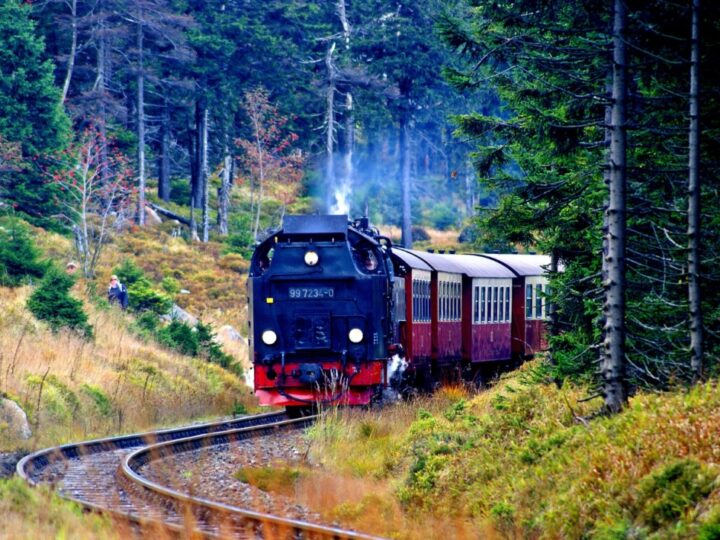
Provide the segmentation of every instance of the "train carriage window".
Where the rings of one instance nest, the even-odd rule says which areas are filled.
[[[499,288],[498,290],[499,300],[499,307],[498,305],[499,311],[498,320],[499,322],[503,322],[504,318],[504,292],[503,288]]]
[[[418,304],[419,293],[418,288],[418,280],[412,280],[412,303],[413,317],[413,321],[417,321],[419,317]]]
[[[486,322],[486,287],[482,287],[481,290],[481,321],[482,323]]]
[[[438,282],[438,300],[437,298],[438,306],[438,318],[441,322],[443,319],[443,306],[444,296],[443,294],[444,282]]]
[[[473,296],[473,322],[478,324],[480,315],[479,301],[480,289],[478,285],[473,288],[474,293]]]
[[[446,282],[445,287],[445,293],[446,293],[445,297],[446,311],[446,321],[452,320],[452,297],[451,288],[452,284],[450,282]]]
[[[423,290],[422,313],[422,320],[426,322],[430,319],[429,315],[430,309],[429,310],[430,296],[430,291],[429,289],[430,283],[426,281],[423,281]]]
[[[506,287],[505,290],[505,300],[506,298],[505,307],[505,320],[506,322],[510,322],[510,287]]]
[[[449,294],[448,296],[449,282],[443,282],[443,320],[449,320]]]
[[[428,314],[429,314],[429,282],[423,282],[423,287],[422,318],[423,321],[427,321],[429,318]]]
[[[461,302],[462,298],[462,284],[458,282],[456,285],[456,317],[457,321],[462,320],[462,306]]]
[[[423,308],[424,290],[422,281],[418,281],[417,305],[418,315],[418,321],[422,321],[423,317],[424,317]]]
[[[497,287],[492,287],[492,321],[496,323],[498,316],[498,300]]]
[[[533,306],[532,297],[533,299],[533,288],[531,284],[527,284],[526,287],[526,318],[532,318]]]
[[[548,299],[551,294],[551,289],[549,285],[545,284],[544,288],[545,294],[545,301],[543,304],[543,319],[549,318],[548,317],[549,312]]]
[[[538,283],[535,287],[535,317],[541,320],[542,316],[543,297],[542,292],[542,285]]]

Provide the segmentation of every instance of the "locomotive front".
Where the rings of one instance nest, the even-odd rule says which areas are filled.
[[[305,407],[319,403],[368,404],[381,393],[386,377],[386,364],[392,329],[392,267],[388,257],[389,243],[368,227],[366,218],[349,225],[347,216],[285,216],[283,228],[258,246],[253,256],[248,280],[250,343],[250,352],[254,367],[255,391],[261,404],[291,407]]]

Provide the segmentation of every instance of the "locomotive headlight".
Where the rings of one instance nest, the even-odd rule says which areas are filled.
[[[364,335],[362,331],[358,328],[354,328],[349,331],[348,337],[351,342],[356,344],[361,342],[363,339]]]
[[[267,330],[262,333],[262,334],[261,338],[264,344],[270,346],[275,344],[277,340],[277,336],[275,332],[271,330]]]
[[[314,266],[318,263],[319,259],[317,252],[313,251],[307,251],[304,256],[304,262],[309,266]]]

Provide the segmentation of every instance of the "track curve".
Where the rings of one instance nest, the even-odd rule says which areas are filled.
[[[260,437],[264,437],[292,430],[302,429],[312,424],[316,416],[298,419],[281,421],[273,424],[236,429],[157,444],[134,451],[124,458],[119,472],[128,482],[132,482],[155,497],[163,498],[167,504],[182,506],[177,511],[191,512],[197,527],[204,532],[216,532],[222,527],[222,533],[250,537],[281,539],[311,538],[318,539],[349,539],[368,540],[378,538],[348,530],[320,525],[301,520],[291,519],[228,505],[220,502],[186,494],[151,480],[140,472],[142,468],[155,461],[160,461],[171,456]]]
[[[90,510],[106,513],[115,518],[130,523],[144,532],[161,529],[181,536],[214,537],[271,538],[275,539],[346,538],[368,539],[373,537],[348,531],[251,511],[190,496],[153,483],[141,476],[136,470],[143,463],[202,446],[208,448],[220,444],[307,427],[315,417],[288,420],[285,413],[267,413],[230,420],[64,445],[38,451],[23,458],[17,465],[17,474],[31,485],[46,483],[55,486],[62,497],[73,501]]]

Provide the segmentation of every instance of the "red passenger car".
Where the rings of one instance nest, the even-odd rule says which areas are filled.
[[[512,357],[518,359],[527,358],[547,348],[547,343],[545,331],[545,321],[547,317],[547,312],[545,296],[548,281],[546,268],[550,265],[550,257],[542,255],[499,254],[484,254],[479,256],[498,262],[513,272],[512,289]]]
[[[393,264],[395,275],[394,285],[395,299],[396,338],[404,348],[409,372],[419,379],[428,379],[432,354],[431,303],[431,284],[432,268],[413,252],[399,248],[392,248]]]

